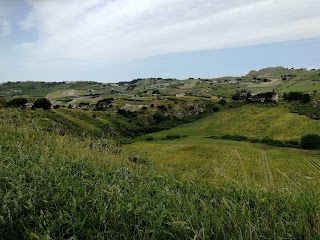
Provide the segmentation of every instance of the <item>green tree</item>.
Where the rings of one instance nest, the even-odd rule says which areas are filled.
[[[44,98],[40,98],[36,100],[32,107],[32,109],[41,108],[45,110],[50,110],[51,108],[51,103],[48,99]]]
[[[12,107],[21,108],[25,108],[25,106],[28,102],[29,101],[25,98],[15,98],[11,100],[7,103],[7,106]]]
[[[301,137],[300,146],[305,149],[319,149],[320,147],[320,136],[316,134],[309,134]]]

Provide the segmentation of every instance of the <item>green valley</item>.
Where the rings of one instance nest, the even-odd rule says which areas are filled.
[[[155,78],[137,79],[130,82],[110,83],[106,84],[87,81],[46,83],[42,82],[9,82],[0,84],[0,238],[11,239],[233,239],[320,239],[320,233],[320,119],[320,71],[277,67],[248,72],[246,76],[209,79],[188,78],[184,80]]]

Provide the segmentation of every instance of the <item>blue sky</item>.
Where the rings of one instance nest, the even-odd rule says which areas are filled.
[[[216,77],[230,75],[242,75],[253,69],[275,66],[320,68],[320,0],[231,0],[227,1],[211,0],[70,0],[0,0],[0,82],[32,80],[44,81],[87,80],[106,82],[128,81],[139,77],[172,77],[180,79],[191,77]]]

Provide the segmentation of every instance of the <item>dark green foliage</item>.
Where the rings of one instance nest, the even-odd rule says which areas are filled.
[[[306,103],[310,101],[311,99],[310,95],[306,93],[307,94],[305,94],[301,92],[288,92],[290,93],[285,93],[283,94],[283,98],[288,101],[300,101],[304,103]]]
[[[156,89],[152,91],[152,94],[161,94],[161,92],[157,89]]]
[[[241,94],[237,93],[232,96],[232,100],[236,101],[241,99],[240,95]]]
[[[147,136],[145,139],[145,141],[153,141],[154,139],[155,138],[151,136]]]
[[[181,135],[183,136],[177,135],[168,135],[162,139],[165,140],[171,140],[183,138],[188,137],[185,135]]]
[[[113,106],[111,104],[114,100],[114,98],[107,98],[105,99],[99,100],[95,106],[93,110],[94,111],[102,111],[107,109]]]
[[[301,102],[306,103],[310,102],[311,98],[312,97],[308,94],[303,94],[303,96],[301,100]]]
[[[264,92],[266,93],[261,93],[257,94],[257,97],[260,98],[265,98],[265,102],[266,100],[267,102],[272,100],[272,98],[274,94],[273,92]]]
[[[168,109],[167,108],[165,105],[160,105],[156,107],[159,108],[157,109],[164,110],[164,111]]]
[[[299,142],[297,141],[292,140],[288,141],[283,141],[270,138],[267,137],[262,139],[252,138],[244,136],[238,135],[224,135],[220,137],[216,136],[211,136],[210,138],[216,139],[220,139],[238,141],[248,141],[252,143],[262,143],[273,146],[280,147],[291,147],[295,148],[299,147]]]
[[[7,106],[12,107],[21,108],[25,108],[25,106],[28,102],[29,101],[25,98],[15,98],[7,102]]]
[[[315,134],[307,134],[309,135],[302,136],[301,139],[300,144],[302,148],[307,149],[319,149],[320,147],[320,136]]]
[[[248,139],[247,137],[238,135],[232,135],[234,136],[230,135],[225,135],[220,138],[222,139],[228,140],[243,141],[247,141]]]
[[[51,103],[48,99],[44,98],[40,98],[36,100],[32,107],[32,109],[42,108],[42,109],[46,110],[50,110],[51,108]]]
[[[224,99],[221,99],[219,102],[220,105],[226,105],[227,103],[228,102]]]
[[[117,112],[118,114],[123,116],[127,118],[132,118],[136,117],[138,113],[137,112],[133,112],[129,110],[122,109],[118,109]]]
[[[220,108],[216,106],[212,108],[213,113],[214,112],[216,112],[220,111]]]
[[[318,120],[320,119],[320,108],[316,108],[310,103],[302,103],[300,104],[292,103],[289,105],[289,109],[290,107],[292,113],[296,113],[300,115],[305,115],[313,119]]]
[[[89,103],[87,102],[81,102],[77,105],[80,107],[87,106],[89,106]]]

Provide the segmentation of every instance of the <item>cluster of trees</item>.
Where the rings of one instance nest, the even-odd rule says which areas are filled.
[[[232,96],[232,100],[236,101],[241,100],[243,100],[251,102],[255,102],[255,101],[260,99],[264,99],[264,102],[270,102],[274,101],[272,99],[275,93],[273,92],[257,93],[259,94],[253,95],[252,95],[250,91],[244,90],[239,90],[241,91],[236,91],[236,93]]]
[[[232,100],[236,101],[246,99],[250,97],[251,97],[251,92],[246,90],[237,90],[235,94],[232,96]]]
[[[25,108],[27,103],[29,103],[28,99],[21,97],[19,98],[15,98],[11,100],[7,101],[3,98],[0,98],[0,107],[8,107],[21,108],[21,109]],[[50,110],[51,108],[51,103],[48,99],[44,98],[39,98],[33,103],[32,108],[33,109],[41,108],[46,110]]]
[[[283,96],[284,100],[291,101],[302,101],[300,102],[306,103],[310,101],[311,100],[311,96],[307,93],[303,94],[305,93],[299,92],[290,92],[288,93],[284,93]]]
[[[95,106],[93,110],[94,111],[102,111],[108,108],[111,108],[112,107],[112,103],[114,100],[114,98],[108,98],[100,100],[99,100]]]
[[[305,149],[320,149],[320,136],[316,134],[309,134],[301,137],[300,146]]]

